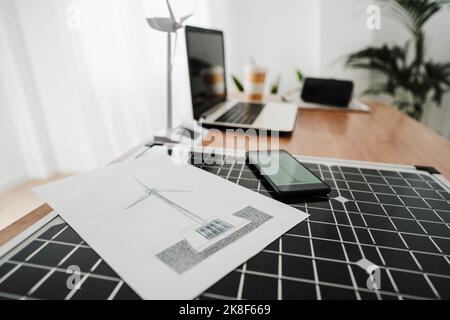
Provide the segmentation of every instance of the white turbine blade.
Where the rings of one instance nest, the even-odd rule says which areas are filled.
[[[187,15],[181,18],[180,20],[180,24],[184,22],[194,15],[193,13],[188,15]]]
[[[147,21],[151,28],[164,32],[174,32],[175,30],[175,25],[171,19],[169,18],[149,18],[151,19],[147,19]]]
[[[169,10],[170,15],[174,23],[176,23],[175,15],[174,14],[171,7],[169,0],[166,0],[167,5]]]
[[[193,191],[185,190],[177,190],[161,189],[156,190],[159,192],[166,193],[188,193]]]
[[[149,198],[149,195],[146,195],[142,197],[138,200],[126,208],[126,210],[130,209],[138,204],[142,202],[148,198]]]

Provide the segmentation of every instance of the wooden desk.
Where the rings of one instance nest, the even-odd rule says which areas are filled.
[[[293,135],[280,137],[280,148],[284,149],[293,154],[299,154],[307,156],[325,157],[387,163],[433,166],[441,172],[446,178],[450,180],[450,142],[422,125],[407,117],[395,109],[385,104],[378,102],[369,102],[374,111],[368,114],[364,113],[350,113],[339,111],[301,111]],[[51,212],[51,207],[44,205],[13,224],[0,233],[0,246],[11,239],[40,219]],[[221,138],[214,141],[205,141],[206,145],[217,147],[223,146],[219,140],[224,139],[227,147],[232,146],[235,141],[238,148],[255,149],[257,145],[258,137],[254,136],[246,137],[235,135],[226,136],[221,132]]]
[[[336,158],[341,159],[399,164],[432,166],[441,172],[446,178],[450,180],[450,141],[438,135],[428,128],[401,113],[396,109],[380,102],[373,101],[368,103],[373,109],[372,113],[303,110],[299,112],[295,130],[292,135],[280,137],[280,148],[286,150],[295,155]],[[205,141],[205,145],[217,147],[222,147],[221,139],[224,139],[226,148],[235,145],[240,149],[257,149],[259,137],[254,136],[224,135],[216,141]]]

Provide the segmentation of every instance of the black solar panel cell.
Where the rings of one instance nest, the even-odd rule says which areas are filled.
[[[278,280],[274,277],[269,277],[250,274],[246,274],[244,279],[243,288],[242,299],[259,300],[276,300],[278,297]]]
[[[19,297],[26,296],[31,289],[50,271],[48,270],[36,267],[26,266],[22,266],[18,265],[10,275],[6,278],[4,278],[0,284],[0,292],[4,292],[9,294],[16,295]]]
[[[282,298],[286,300],[317,300],[317,293],[316,286],[310,283],[306,283],[298,281],[282,280]]]
[[[117,293],[114,297],[113,299],[116,300],[140,300],[140,298],[128,285],[124,284],[120,287],[120,288]]]
[[[435,276],[429,276],[429,278],[432,284],[439,294],[439,297],[442,299],[449,300],[450,298],[450,278],[446,278]]]
[[[232,272],[226,276],[220,281],[209,289],[208,292],[212,294],[219,295],[232,298],[232,297],[236,297],[238,295],[239,285],[241,278],[241,273],[237,272]]]
[[[67,273],[59,271],[55,271],[57,272],[52,273],[48,279],[38,288],[30,295],[33,297],[39,299],[53,300],[57,300],[66,297],[71,291],[66,284],[68,277]]]
[[[314,170],[328,181],[332,188],[331,199],[320,198],[300,199],[293,206],[310,214],[309,219],[290,230],[283,236],[206,291],[199,299],[383,299],[450,298],[450,193],[428,175],[421,173],[383,170],[334,165],[330,167],[322,163],[307,163],[306,166]],[[120,300],[139,299],[138,295],[64,222],[57,225],[45,227],[42,234],[33,237],[7,259],[0,260],[0,299],[115,299]],[[202,160],[210,158],[197,152],[192,159],[199,168],[267,196],[274,196],[269,187],[260,181],[246,165],[234,163],[236,159],[229,157],[233,161],[203,164]],[[83,280],[81,290],[72,290],[67,287],[68,275],[65,270],[72,265],[79,266]],[[360,261],[378,266],[380,287],[376,290],[368,287],[368,272],[360,265]]]
[[[288,277],[301,279],[305,279],[313,281],[314,279],[314,269],[312,260],[308,258],[292,256],[288,255],[282,255],[282,275]]]
[[[247,262],[247,270],[266,273],[271,274],[278,274],[279,260],[278,255],[270,253],[265,252],[261,252]]]

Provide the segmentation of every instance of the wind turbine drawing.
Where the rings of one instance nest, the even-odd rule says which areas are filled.
[[[178,205],[169,199],[163,196],[161,193],[172,192],[188,192],[190,191],[172,190],[166,190],[150,188],[148,187],[142,182],[138,179],[133,179],[144,188],[145,195],[132,204],[126,208],[128,210],[142,202],[147,199],[153,196],[164,202],[178,211],[187,217],[193,220],[198,223],[202,223],[206,222],[206,220],[192,213]]]
[[[128,210],[136,206],[151,197],[155,197],[196,223],[196,226],[182,232],[184,238],[190,243],[193,248],[197,250],[206,248],[227,236],[228,235],[242,228],[250,222],[241,218],[233,217],[218,219],[215,218],[207,220],[187,210],[161,194],[162,193],[171,193],[192,192],[190,191],[159,189],[151,188],[135,177],[135,182],[141,186],[145,194],[126,208]]]
[[[166,18],[157,17],[151,18],[147,18],[147,22],[151,28],[159,31],[167,33],[167,131],[169,132],[173,129],[172,108],[172,72],[173,68],[172,55],[172,33],[175,33],[175,47],[176,49],[177,33],[178,30],[184,27],[183,23],[190,18],[194,14],[190,14],[183,17],[178,21],[176,19],[170,4],[168,0],[166,0],[170,15],[170,17]]]

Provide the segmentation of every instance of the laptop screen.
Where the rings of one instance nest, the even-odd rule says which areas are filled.
[[[219,31],[210,30],[187,26],[186,31],[187,52],[188,60],[194,118],[198,120],[202,114],[212,109],[220,103],[225,101],[227,95],[225,65],[224,44],[223,33]]]

